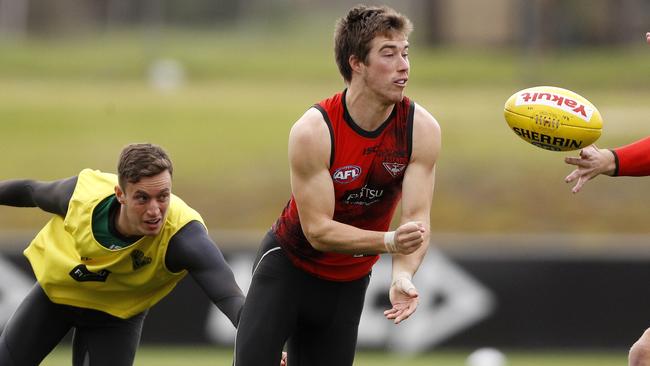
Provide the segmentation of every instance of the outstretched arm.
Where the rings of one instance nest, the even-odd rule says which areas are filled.
[[[241,310],[243,306],[245,298],[240,288],[236,282],[232,271],[219,249],[209,236],[207,231],[203,224],[197,221],[192,221],[186,225],[174,235],[170,241],[165,260],[165,264],[170,271],[175,272],[187,270],[213,303],[228,317],[235,327],[237,327]]]
[[[389,295],[393,307],[385,312],[386,317],[393,320],[396,324],[406,319],[416,310],[418,302],[418,292],[412,282],[412,278],[419,267],[425,255],[429,245],[430,233],[430,214],[435,178],[435,167],[441,144],[441,137],[440,128],[436,120],[423,108],[416,106],[414,121],[413,142],[413,149],[411,160],[405,173],[402,189],[402,210],[401,223],[418,222],[424,227],[424,244],[410,255],[393,254],[393,263],[392,280]]]
[[[66,214],[69,202],[77,182],[77,176],[50,182],[37,181],[33,180],[8,180],[0,182],[0,205],[4,205],[18,207],[38,207],[45,211],[63,216]]]
[[[566,183],[577,182],[572,190],[573,194],[579,192],[585,183],[599,175],[618,176],[646,176],[650,175],[650,136],[642,139],[625,146],[613,149],[600,149],[593,145],[587,147],[581,150],[578,157],[565,157],[565,163],[577,166],[565,179]]]
[[[229,319],[236,328],[238,324],[245,298],[240,288],[237,284],[231,269],[219,249],[209,236],[207,231],[203,224],[197,221],[192,221],[186,225],[174,235],[170,241],[165,260],[165,264],[170,271],[177,272],[186,269],[211,300]],[[283,351],[280,362],[280,366],[287,366],[287,354]]]
[[[579,192],[586,182],[601,174],[610,176],[615,175],[616,167],[616,161],[614,153],[610,150],[606,149],[598,149],[595,145],[591,145],[581,150],[578,157],[565,157],[566,163],[577,167],[564,180],[568,183],[577,182],[572,189],[573,194]]]
[[[578,157],[565,157],[565,163],[577,166],[564,180],[568,183],[577,182],[572,189],[573,194],[579,192],[585,183],[599,175],[620,176],[645,176],[650,175],[650,136],[628,145],[614,149],[600,149],[593,145],[587,147],[581,150]],[[646,32],[646,37],[647,43],[650,44],[650,32]]]

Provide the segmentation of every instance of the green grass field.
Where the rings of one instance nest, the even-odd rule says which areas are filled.
[[[135,366],[172,366],[187,365],[198,366],[231,365],[232,359],[232,353],[230,349],[224,349],[209,347],[146,346],[139,349],[136,359]],[[509,366],[622,366],[627,364],[626,357],[624,352],[528,352],[518,351],[514,352],[506,352]],[[354,366],[465,366],[465,360],[469,352],[459,351],[443,351],[417,356],[403,356],[381,352],[357,352]],[[70,366],[70,349],[66,347],[60,347],[43,362],[41,366]]]
[[[211,229],[265,230],[275,219],[289,196],[286,144],[289,127],[313,103],[343,88],[332,58],[329,24],[315,26],[270,33],[264,30],[191,33],[168,30],[153,38],[137,31],[59,40],[36,40],[23,43],[0,43],[0,152],[3,157],[0,179],[27,177],[48,180],[73,175],[86,166],[114,172],[118,151],[128,142],[149,141],[165,146],[176,163],[174,191],[202,213]],[[407,94],[431,111],[443,128],[443,148],[439,161],[432,217],[433,231],[442,232],[496,233],[501,232],[649,232],[643,214],[650,208],[646,200],[639,200],[648,190],[644,179],[599,179],[575,197],[562,179],[571,170],[561,162],[566,153],[545,152],[523,142],[510,131],[502,118],[503,103],[512,93],[524,87],[542,84],[564,86],[585,96],[598,106],[606,122],[600,146],[616,146],[650,134],[650,100],[649,49],[640,47],[562,51],[535,56],[514,50],[430,48],[415,42],[411,49],[412,71]],[[147,66],[158,57],[178,59],[186,68],[187,82],[171,94],[153,90],[147,81]],[[0,230],[36,229],[47,217],[35,210],[0,209]]]

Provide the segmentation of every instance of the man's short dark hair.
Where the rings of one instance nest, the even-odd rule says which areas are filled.
[[[350,10],[347,15],[337,21],[335,32],[335,59],[340,72],[346,82],[350,82],[352,77],[352,70],[349,63],[349,58],[353,55],[363,62],[367,64],[367,57],[370,50],[370,44],[375,37],[381,35],[390,37],[396,34],[402,34],[408,37],[413,28],[411,21],[405,16],[386,6],[374,6],[358,5]]]
[[[125,146],[121,153],[118,164],[118,177],[120,187],[124,190],[127,183],[138,183],[142,177],[149,177],[154,176],[166,170],[172,175],[173,171],[172,163],[168,155],[160,146],[148,143],[136,143]]]

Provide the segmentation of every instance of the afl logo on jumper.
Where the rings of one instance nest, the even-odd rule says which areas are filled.
[[[348,165],[338,169],[334,172],[332,176],[334,181],[341,184],[347,184],[357,179],[361,174],[361,167],[353,165]]]

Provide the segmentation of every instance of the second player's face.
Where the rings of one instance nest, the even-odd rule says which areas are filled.
[[[118,193],[118,198],[122,204],[118,221],[118,228],[123,234],[133,236],[155,236],[160,232],[165,221],[166,215],[170,200],[172,183],[169,171],[164,171],[154,176],[141,178],[139,182],[135,183],[127,183],[124,192]]]
[[[375,37],[371,43],[371,47],[363,73],[366,86],[370,87],[373,91],[386,99],[388,103],[396,103],[402,100],[409,76],[410,66],[408,55],[408,51],[409,43],[405,36],[397,34],[391,37],[381,36]]]

